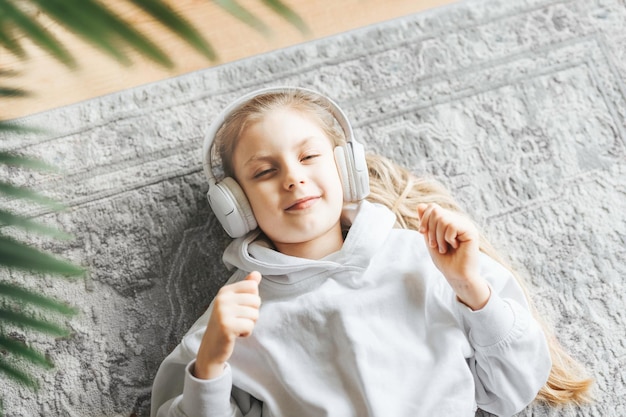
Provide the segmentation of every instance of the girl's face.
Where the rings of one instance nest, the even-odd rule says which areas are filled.
[[[244,130],[234,151],[233,164],[236,178],[247,197],[259,226],[280,252],[290,255],[313,259],[318,259],[340,249],[343,242],[340,223],[343,200],[342,187],[334,157],[334,146],[315,120],[287,107],[269,111],[262,120],[251,125]]]

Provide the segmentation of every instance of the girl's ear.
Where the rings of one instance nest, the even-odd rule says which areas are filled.
[[[248,200],[244,192],[236,181],[232,177],[227,177],[218,183],[211,185],[206,195],[212,210],[226,232],[233,238],[241,237],[250,231],[257,228],[257,223]]]

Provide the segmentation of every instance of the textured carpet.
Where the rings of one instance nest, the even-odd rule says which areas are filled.
[[[229,240],[208,210],[199,154],[203,133],[213,116],[234,98],[257,87],[284,84],[312,87],[336,98],[353,121],[356,133],[369,150],[385,154],[421,174],[434,175],[447,185],[528,280],[537,305],[567,349],[587,366],[596,381],[596,402],[588,407],[553,410],[535,404],[521,416],[626,416],[626,265],[626,34],[626,5],[623,0],[517,1],[470,1],[202,71],[41,114],[17,122],[52,128],[56,133],[15,137],[2,134],[0,146],[43,158],[65,170],[66,176],[9,172],[14,182],[31,185],[68,204],[68,210],[56,214],[10,202],[31,216],[75,235],[73,242],[39,242],[90,269],[88,279],[73,283],[47,278],[24,281],[79,307],[82,315],[67,321],[74,334],[66,341],[40,336],[36,342],[58,364],[56,369],[41,376],[42,388],[37,394],[3,382],[2,392],[7,416],[146,416],[152,380],[159,364],[209,302],[228,274],[221,263],[221,252]],[[25,280],[15,273],[2,279]]]

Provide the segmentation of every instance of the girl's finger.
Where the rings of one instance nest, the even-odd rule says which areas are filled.
[[[423,203],[419,203],[416,208],[420,224],[418,231],[422,234],[425,230],[425,228],[423,224],[423,218],[424,212],[427,206],[427,205]]]
[[[253,307],[243,306],[239,306],[235,312],[235,317],[239,320],[249,320],[255,323],[259,317],[259,309]]]
[[[428,222],[427,226],[427,230],[429,241],[430,246],[434,248],[437,246],[437,229],[438,217],[435,206],[431,205],[427,210]]]
[[[245,280],[248,281],[253,281],[257,283],[258,284],[261,282],[262,278],[261,274],[257,271],[254,271],[252,272],[246,276]]]
[[[231,284],[233,291],[237,293],[241,293],[258,294],[258,287],[259,285],[257,281],[252,279],[248,279]]]
[[[448,225],[443,219],[439,219],[436,229],[436,238],[439,252],[442,254],[446,253],[448,248],[448,244],[445,238],[446,231],[448,227]]]
[[[238,305],[256,308],[258,309],[261,304],[261,299],[258,295],[254,294],[246,293],[237,293],[233,298],[233,302]]]
[[[239,337],[246,337],[250,335],[259,317],[259,310],[251,307],[241,306],[233,312],[235,316],[227,322],[227,327],[230,333]]]
[[[458,239],[457,238],[458,234],[457,229],[453,225],[449,225],[446,230],[445,235],[445,240],[453,247],[451,248],[457,249],[459,245]]]
[[[420,219],[420,227],[419,231],[422,233],[426,233],[428,230],[428,225],[430,213],[432,212],[432,204],[427,204],[421,203],[418,207],[418,212]]]
[[[251,335],[255,325],[256,321],[248,319],[237,319],[232,329],[235,335],[239,337],[247,337]]]

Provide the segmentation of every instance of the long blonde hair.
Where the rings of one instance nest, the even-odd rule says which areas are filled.
[[[316,120],[335,146],[346,144],[343,131],[330,111],[327,102],[316,95],[297,89],[287,91],[269,93],[257,96],[228,117],[221,128],[217,133],[215,143],[215,156],[223,164],[224,175],[234,177],[232,157],[239,138],[247,127],[262,119],[267,112],[279,108],[287,108],[298,111]],[[443,185],[433,180],[417,177],[407,169],[381,156],[369,154],[366,157],[369,171],[371,192],[367,200],[385,205],[394,212],[399,227],[416,230],[419,228],[419,219],[416,208],[419,203],[436,203],[445,208],[459,212],[464,212]],[[509,269],[513,274],[523,289],[534,316],[543,327],[548,340],[552,362],[552,368],[547,382],[538,394],[537,399],[551,405],[580,404],[590,400],[591,379],[583,377],[582,367],[565,351],[556,339],[552,330],[540,317],[529,297],[524,280],[510,267],[481,233],[480,250]]]
[[[366,198],[370,201],[385,205],[393,211],[400,227],[410,229],[419,230],[419,221],[416,206],[421,203],[436,203],[448,209],[460,212],[464,212],[443,185],[432,179],[419,178],[406,169],[381,156],[369,154],[367,158],[370,180],[370,195]],[[590,390],[593,380],[583,376],[583,368],[563,348],[555,337],[553,331],[540,317],[530,298],[524,281],[508,264],[481,233],[480,250],[509,269],[513,274],[526,294],[527,301],[531,307],[533,315],[542,326],[547,337],[552,361],[552,368],[547,382],[538,394],[537,399],[553,406],[571,403],[580,404],[590,401]]]

